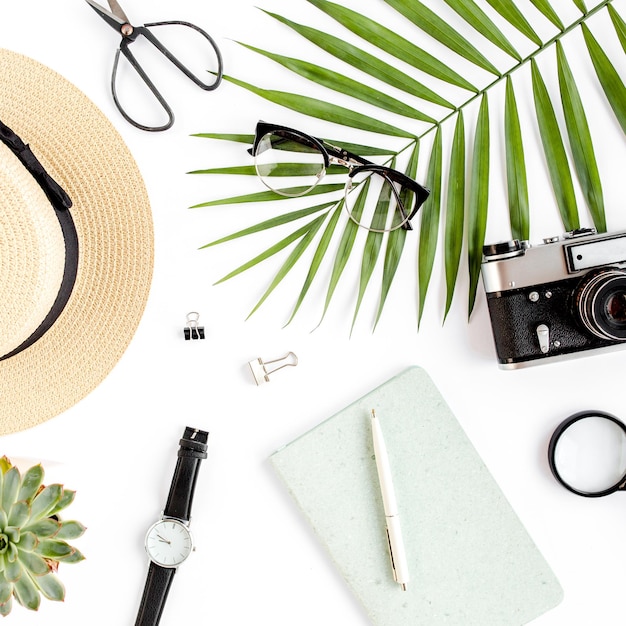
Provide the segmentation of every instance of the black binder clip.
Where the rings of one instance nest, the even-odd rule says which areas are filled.
[[[187,323],[184,329],[184,336],[185,340],[191,340],[205,339],[204,327],[198,325],[199,319],[199,312],[191,312],[187,314]]]

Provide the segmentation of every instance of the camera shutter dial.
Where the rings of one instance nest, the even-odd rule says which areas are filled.
[[[517,256],[524,254],[526,247],[523,243],[518,240],[511,240],[483,246],[483,254],[485,261],[492,261]]]

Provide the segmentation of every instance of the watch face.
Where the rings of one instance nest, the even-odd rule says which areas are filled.
[[[150,559],[158,565],[165,567],[176,567],[188,557],[193,548],[193,543],[191,534],[187,527],[179,521],[171,519],[164,519],[157,522],[151,526],[147,533],[145,541],[145,547]]]

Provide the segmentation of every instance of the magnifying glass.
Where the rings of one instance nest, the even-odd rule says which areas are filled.
[[[551,470],[556,479],[565,487],[572,492],[585,497],[598,497],[626,490],[626,425],[611,414],[595,410],[576,413],[568,418],[558,426],[551,438],[548,450],[548,457]]]

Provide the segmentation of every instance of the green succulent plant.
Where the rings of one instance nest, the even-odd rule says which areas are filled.
[[[43,486],[44,470],[41,465],[34,465],[22,475],[6,456],[0,459],[0,615],[5,616],[11,612],[14,597],[19,604],[31,610],[38,610],[42,595],[49,600],[62,601],[66,590],[56,574],[60,562],[67,563],[76,563],[85,559],[81,552],[66,542],[83,535],[85,527],[77,521],[61,521],[58,514],[74,500],[75,493],[58,484]]]

